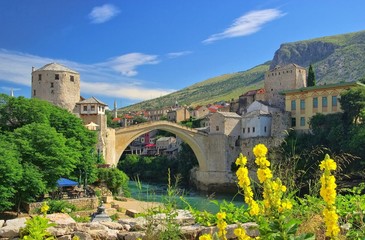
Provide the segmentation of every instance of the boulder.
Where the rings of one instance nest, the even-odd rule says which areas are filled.
[[[63,213],[56,213],[54,214],[48,214],[47,217],[50,221],[57,224],[57,226],[67,226],[76,225],[76,221],[67,214]]]
[[[27,219],[28,218],[17,218],[15,219],[7,220],[2,228],[0,228],[0,238],[9,238],[11,239],[16,237],[19,236],[19,232],[20,228],[24,228],[26,226],[25,223]]]
[[[75,236],[79,237],[80,240],[93,240],[93,239],[89,233],[77,231],[75,232],[74,232],[73,236]]]

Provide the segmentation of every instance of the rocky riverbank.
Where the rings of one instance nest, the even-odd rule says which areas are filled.
[[[58,239],[65,240],[70,240],[76,236],[80,239],[87,240],[97,239],[104,240],[135,240],[138,238],[144,238],[148,228],[151,228],[151,221],[142,217],[121,219],[117,222],[104,222],[76,223],[69,215],[62,213],[57,214],[51,214],[47,215],[51,222],[55,223],[56,227],[51,227],[47,230]],[[177,214],[175,221],[179,224],[183,238],[184,239],[198,239],[201,234],[218,232],[216,227],[204,227],[196,224],[192,215],[186,210],[177,210]],[[19,218],[5,221],[0,219],[0,239],[2,240],[19,239],[19,229],[25,226],[26,218]],[[155,232],[163,230],[164,226],[157,223],[163,223],[166,216],[163,214],[158,214],[153,217],[154,221],[152,226]],[[242,225],[250,236],[257,236],[258,232],[254,228],[256,224],[254,223],[246,223]],[[234,239],[233,230],[238,226],[235,224],[228,226],[227,231],[227,239]]]

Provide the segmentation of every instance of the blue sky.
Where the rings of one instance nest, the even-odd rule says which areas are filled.
[[[115,1],[83,0],[0,0],[0,92],[8,94],[12,88],[16,96],[30,97],[31,67],[39,68],[50,62],[57,62],[79,72],[81,76],[81,95],[86,98],[94,96],[108,104],[112,109],[115,98],[119,107],[161,96],[215,76],[246,70],[271,59],[282,43],[365,30],[365,0],[226,0],[121,0]]]

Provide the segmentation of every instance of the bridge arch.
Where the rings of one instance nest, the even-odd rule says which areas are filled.
[[[174,134],[180,138],[191,147],[198,160],[199,166],[200,171],[207,171],[207,164],[205,144],[207,134],[196,131],[198,130],[193,129],[170,122],[166,121],[153,121],[121,128],[115,129],[115,149],[116,157],[115,161],[117,164],[119,160],[124,151],[133,140],[142,135],[153,130],[164,130],[170,132]]]

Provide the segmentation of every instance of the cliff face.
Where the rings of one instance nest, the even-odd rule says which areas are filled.
[[[335,52],[336,46],[333,44],[320,41],[314,41],[309,43],[305,42],[299,42],[295,43],[283,44],[280,47],[276,52],[270,66],[270,69],[274,69],[278,65],[282,66],[286,65],[290,63],[294,63],[304,67],[306,67],[313,63],[320,61],[326,58]]]
[[[276,51],[269,69],[272,69],[278,65],[282,66],[287,64],[294,63],[307,68],[311,64],[313,65],[315,72],[317,82],[323,82],[334,83],[342,81],[354,81],[365,76],[365,31],[353,33],[315,39],[311,40],[282,44],[278,50]]]

